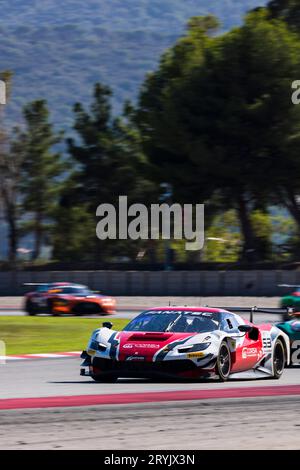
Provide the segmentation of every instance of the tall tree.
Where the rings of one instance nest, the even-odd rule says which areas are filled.
[[[277,174],[277,182],[274,200],[284,205],[289,211],[295,222],[298,229],[298,243],[294,244],[296,254],[300,257],[300,203],[299,199],[300,189],[300,171],[299,150],[300,139],[299,106],[294,106],[290,117],[289,132],[285,133],[286,137],[281,146],[274,147],[274,154],[278,155],[277,164],[281,156],[282,165],[277,165],[273,170],[273,175]],[[300,32],[300,4],[299,0],[270,0],[267,6],[271,18],[280,19],[284,21],[298,36]],[[291,78],[290,82],[299,79],[299,70],[297,74],[296,71]],[[299,36],[294,38],[295,44],[299,42]]]
[[[0,135],[0,193],[3,205],[5,217],[8,227],[9,252],[8,259],[12,267],[15,263],[19,237],[20,213],[19,209],[20,187],[20,179],[21,167],[24,155],[23,149],[24,141],[20,132],[16,129],[10,138],[6,137],[5,134]]]
[[[261,259],[266,254],[261,251],[265,243],[259,243],[251,219],[251,212],[255,209],[264,209],[275,182],[285,164],[282,151],[290,135],[292,117],[296,111],[291,101],[290,83],[299,73],[299,42],[297,37],[289,31],[284,23],[276,20],[270,21],[266,12],[262,10],[248,16],[244,25],[226,34],[210,39],[203,29],[192,28],[188,35],[163,56],[159,69],[148,78],[142,90],[138,115],[144,137],[145,148],[153,165],[162,167],[170,179],[181,183],[180,188],[199,201],[217,195],[223,206],[237,209],[244,241],[242,259]],[[180,56],[184,56],[185,60],[180,60]]]
[[[292,27],[299,30],[300,26],[300,4],[298,0],[271,0],[267,6],[272,16],[270,17],[285,20]]]
[[[8,226],[9,256],[8,254],[10,264],[13,266],[16,260],[16,256],[18,244],[19,232],[18,222],[19,216],[19,208],[18,199],[19,195],[20,171],[23,153],[23,139],[17,129],[10,133],[5,129],[4,108],[5,105],[0,105],[0,197],[2,204],[5,219]],[[11,80],[12,74],[8,71],[0,74],[0,79],[6,83],[7,100],[9,99],[11,84]]]
[[[73,127],[77,134],[76,138],[72,138],[68,139],[69,153],[78,166],[77,180],[79,184],[81,198],[96,210],[97,205],[104,201],[110,202],[111,198],[111,189],[109,184],[112,180],[112,175],[114,167],[113,154],[114,147],[112,123],[111,109],[110,102],[111,92],[109,88],[98,83],[94,89],[93,101],[90,110],[86,111],[82,105],[78,102],[74,107],[74,111],[75,119]]]
[[[46,101],[42,100],[37,100],[24,107],[25,130],[23,136],[25,143],[25,147],[24,158],[22,166],[21,184],[22,190],[22,201],[24,210],[31,215],[31,219],[25,224],[25,230],[34,234],[34,248],[32,256],[33,261],[40,256],[43,240],[45,235],[50,229],[48,222],[56,203],[60,187],[60,178],[64,169],[60,154],[53,151],[53,147],[60,141],[60,136],[54,133],[52,125],[49,120],[49,113]]]
[[[75,119],[74,126],[77,136],[68,140],[69,152],[76,168],[71,178],[69,187],[61,201],[61,209],[62,213],[70,204],[78,206],[73,216],[78,218],[83,211],[88,212],[89,218],[97,228],[96,209],[100,203],[109,203],[118,204],[118,196],[127,195],[129,200],[143,202],[149,200],[154,191],[153,186],[146,178],[147,170],[147,162],[142,151],[139,133],[133,122],[133,112],[130,104],[126,104],[123,115],[115,119],[112,115],[110,102],[111,92],[109,88],[101,84],[95,84],[92,103],[88,111],[79,103],[74,106]],[[112,243],[98,240],[94,231],[94,241],[90,240],[88,249],[90,257],[100,261],[118,252],[118,247],[122,246],[121,250],[124,255],[133,251],[130,242],[125,245],[116,241]],[[79,243],[79,238],[73,239],[75,245]],[[133,245],[137,250],[137,243]]]

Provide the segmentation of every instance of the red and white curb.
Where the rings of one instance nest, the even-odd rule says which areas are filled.
[[[52,359],[71,357],[79,357],[81,353],[82,352],[76,351],[71,351],[71,352],[49,353],[44,353],[16,355],[0,356],[0,361],[15,361],[33,359]]]
[[[300,396],[300,385],[290,385],[288,386],[245,387],[223,389],[191,390],[183,390],[156,392],[109,394],[63,396],[32,397],[0,399],[0,410],[19,409],[49,408],[64,407],[77,407],[101,405],[117,405],[147,403],[163,402],[182,401],[217,399],[233,399],[280,396]]]

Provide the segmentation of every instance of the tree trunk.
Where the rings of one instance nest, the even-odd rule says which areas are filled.
[[[14,201],[9,200],[8,192],[2,186],[1,196],[2,194],[3,208],[6,222],[8,225],[8,237],[9,251],[8,258],[11,265],[15,265],[17,249],[18,241],[17,218],[16,213],[16,207]]]
[[[9,250],[9,256],[8,256],[10,264],[12,265],[14,264],[16,260],[16,256],[18,240],[17,228],[15,212],[15,208],[11,206],[7,206],[9,207],[6,207],[6,220],[8,224],[8,228]]]
[[[240,257],[240,261],[250,263],[257,261],[256,242],[251,221],[249,212],[246,201],[244,196],[241,192],[238,196],[238,215],[239,219],[244,242],[242,251]]]
[[[157,244],[156,240],[153,240],[149,238],[147,245],[147,247],[149,263],[154,265],[157,264]]]
[[[37,260],[40,256],[42,244],[42,237],[43,233],[42,228],[42,217],[40,213],[37,213],[35,217],[35,223],[34,238],[35,236],[34,243],[34,248],[32,256],[32,261]]]
[[[9,226],[9,263],[14,264],[16,260],[17,247],[18,239],[17,232],[16,221],[14,217],[12,217],[8,220]]]
[[[284,203],[291,215],[294,219],[298,227],[299,233],[300,231],[300,207],[297,201],[296,195],[294,193],[292,189],[288,189],[286,193],[286,197],[284,199]]]

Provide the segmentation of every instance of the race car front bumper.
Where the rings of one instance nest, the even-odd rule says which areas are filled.
[[[102,359],[97,357],[92,358],[85,350],[81,356],[84,360],[81,366],[80,375],[84,376],[101,375],[109,375],[113,374],[119,377],[134,378],[165,377],[174,377],[191,378],[210,377],[215,374],[215,369],[216,359],[212,354],[208,354],[201,362],[197,364],[193,361],[188,359],[176,360],[167,360],[150,362],[146,361],[118,361],[107,359]]]
[[[91,358],[86,351],[83,351],[80,357],[85,360],[81,363],[80,374],[82,376],[91,376],[92,374],[92,365]]]

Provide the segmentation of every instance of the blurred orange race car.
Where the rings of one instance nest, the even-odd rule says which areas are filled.
[[[80,284],[56,282],[57,283],[28,283],[23,285],[28,286],[35,286],[35,290],[25,295],[25,311],[30,315],[34,315],[42,313],[47,313],[52,315],[67,314],[81,315],[88,314],[114,314],[116,307],[116,301],[113,297],[98,294],[92,291],[85,286]]]

